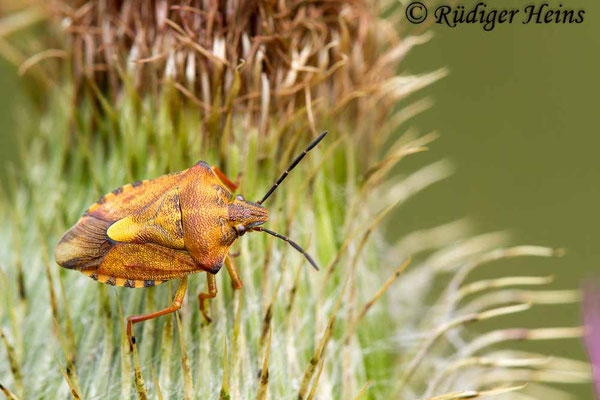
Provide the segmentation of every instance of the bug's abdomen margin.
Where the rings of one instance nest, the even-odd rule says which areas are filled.
[[[174,249],[151,243],[142,244],[132,243],[116,243],[108,252],[98,267],[92,271],[101,276],[115,277],[115,282],[104,282],[118,286],[139,287],[128,285],[125,281],[153,282],[157,284],[169,280],[179,278],[198,271],[201,269],[187,251]],[[87,276],[89,271],[85,272]]]

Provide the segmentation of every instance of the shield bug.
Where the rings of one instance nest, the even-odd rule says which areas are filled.
[[[132,324],[174,312],[180,308],[187,289],[187,275],[198,272],[207,272],[207,291],[198,295],[200,309],[206,321],[210,321],[205,305],[206,300],[215,297],[217,293],[215,274],[225,265],[236,290],[243,287],[237,270],[228,254],[234,242],[247,232],[257,231],[269,234],[285,241],[302,254],[314,268],[318,270],[316,263],[299,245],[284,236],[260,226],[268,220],[268,212],[262,205],[298,164],[326,135],[326,130],[312,142],[291,164],[259,202],[246,201],[242,195],[232,196],[237,187],[218,168],[201,161],[189,169],[150,180],[138,181],[119,188],[103,196],[85,212],[78,222],[65,233],[56,246],[55,261],[64,268],[78,270],[93,279],[110,285],[134,288],[150,287],[173,279],[180,280],[171,306],[150,314],[127,317],[127,335],[133,343]]]

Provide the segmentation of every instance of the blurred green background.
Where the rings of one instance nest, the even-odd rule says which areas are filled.
[[[534,273],[555,275],[554,288],[574,288],[592,276],[600,276],[600,106],[600,29],[599,20],[600,4],[596,1],[571,1],[562,3],[564,8],[586,9],[585,22],[578,25],[503,25],[490,32],[483,31],[479,25],[464,25],[454,28],[434,24],[435,38],[410,54],[406,66],[413,74],[443,65],[449,69],[449,76],[422,92],[434,98],[435,106],[412,122],[421,132],[438,131],[442,137],[430,146],[430,151],[410,158],[402,167],[407,169],[442,158],[449,158],[457,168],[454,177],[433,186],[396,213],[394,224],[403,226],[402,231],[439,224],[465,215],[471,217],[478,231],[510,230],[515,244],[537,244],[565,248],[567,252],[563,259],[522,259],[489,265],[482,269],[481,274],[496,275],[499,270],[528,275]],[[580,323],[579,307],[572,305],[550,308],[538,307],[526,317],[511,317],[511,324],[526,326],[572,325]],[[565,356],[584,358],[582,345],[576,340],[539,343],[539,348]],[[593,399],[591,387],[562,387],[582,399]],[[487,2],[488,7],[524,6],[524,1]],[[494,326],[506,325],[506,319]]]
[[[401,167],[406,171],[442,158],[449,158],[458,169],[453,177],[435,185],[394,214],[394,226],[400,226],[400,233],[435,225],[466,216],[474,220],[478,232],[511,230],[514,244],[537,244],[565,248],[568,254],[562,259],[523,259],[487,266],[480,273],[497,276],[499,270],[527,275],[552,274],[556,277],[555,288],[574,288],[589,276],[600,275],[599,231],[600,227],[600,159],[598,155],[600,148],[600,113],[598,97],[600,93],[600,26],[598,22],[599,2],[590,0],[565,2],[564,7],[586,9],[585,22],[578,25],[501,25],[491,32],[484,32],[479,25],[465,25],[454,28],[433,25],[435,36],[429,43],[414,50],[403,65],[411,73],[420,73],[446,66],[450,72],[448,77],[411,98],[430,96],[435,100],[435,106],[411,122],[422,133],[436,130],[442,137],[430,146],[430,151],[409,158]],[[24,89],[14,69],[0,60],[0,160],[16,160],[14,128],[21,118],[16,107]],[[522,317],[511,317],[511,324],[517,326],[572,326],[580,323],[578,305],[547,308],[538,307],[535,312]],[[584,358],[583,348],[577,340],[538,343],[539,348],[559,355]],[[591,386],[563,388],[583,399],[592,399]],[[524,6],[523,2],[503,1],[502,6]],[[507,321],[503,320],[487,327],[506,325]],[[0,178],[4,179],[4,166],[0,171]]]
[[[16,148],[15,127],[17,123],[17,107],[20,101],[24,101],[22,90],[24,85],[20,82],[15,68],[5,60],[0,57],[0,130],[0,179],[6,179],[6,167],[7,163],[17,160]]]

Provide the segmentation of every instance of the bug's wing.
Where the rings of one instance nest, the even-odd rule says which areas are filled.
[[[157,200],[161,198],[168,199],[167,203],[174,201],[176,196],[171,195],[164,197],[166,193],[172,191],[181,181],[191,182],[203,187],[211,187],[218,179],[208,164],[200,162],[187,170],[146,181],[140,181],[123,186],[104,196],[88,209],[84,215],[60,240],[55,250],[55,258],[58,264],[64,267],[72,269],[90,269],[98,266],[106,255],[115,245],[115,241],[109,239],[108,230],[113,223],[122,219],[139,213],[143,214],[142,210],[150,205],[158,205]],[[164,204],[159,209],[164,209],[163,215],[166,219],[156,224],[155,231],[149,235],[149,242],[165,245],[175,249],[182,249],[179,230],[177,221],[181,227],[181,216],[176,213],[172,205]],[[175,230],[166,235],[158,236],[155,232],[167,226]],[[198,207],[203,205],[197,202]]]
[[[167,192],[185,180],[196,178],[203,178],[204,182],[199,183],[212,184],[216,182],[220,182],[211,168],[206,162],[200,161],[190,168],[182,171],[162,176],[154,179],[139,181],[122,186],[103,196],[85,212],[87,214],[106,221],[116,221],[137,212],[149,204],[153,203]]]
[[[98,266],[112,245],[105,232],[111,223],[91,216],[85,215],[75,225],[66,232],[60,240],[55,249],[55,259],[58,264],[66,268],[73,269],[83,269]]]
[[[175,249],[185,249],[183,236],[181,212],[179,200],[179,188],[175,187],[167,192],[150,204],[133,214],[119,220],[110,226],[107,232],[108,237],[117,242],[132,243],[152,243]]]
[[[116,221],[137,212],[149,204],[154,202],[179,183],[185,177],[186,173],[195,167],[180,172],[162,176],[151,180],[144,180],[125,185],[103,196],[85,212],[87,214],[106,221]]]
[[[98,266],[104,257],[114,244],[108,237],[107,232],[112,223],[126,216],[137,212],[145,206],[163,195],[185,176],[187,170],[175,174],[167,175],[148,181],[140,181],[123,186],[104,196],[91,206],[75,225],[66,232],[60,240],[55,249],[55,259],[58,264],[66,268],[83,270]]]

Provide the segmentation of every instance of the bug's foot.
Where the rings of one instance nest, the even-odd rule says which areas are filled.
[[[209,325],[212,321],[212,320],[206,311],[204,307],[203,308],[201,304],[200,310],[204,319],[204,324],[202,324],[206,326]]]
[[[228,255],[229,257],[236,258],[240,256],[240,252],[239,250],[235,252],[230,252]]]
[[[133,349],[136,343],[136,340],[134,336],[130,336],[132,337],[129,337],[130,351],[131,352],[133,352]]]
[[[198,297],[199,303],[199,308],[202,315],[204,319],[205,323],[204,325],[208,325],[213,320],[209,316],[207,310],[208,301],[216,296],[216,287],[214,287],[214,282],[211,283],[210,279],[214,279],[214,275],[208,274],[207,275],[209,278],[209,293],[199,293]]]
[[[133,324],[129,316],[127,319],[127,326],[126,330],[127,336],[129,340],[130,349],[131,353],[133,350],[133,346],[136,344],[134,335],[133,337],[132,328]]]

